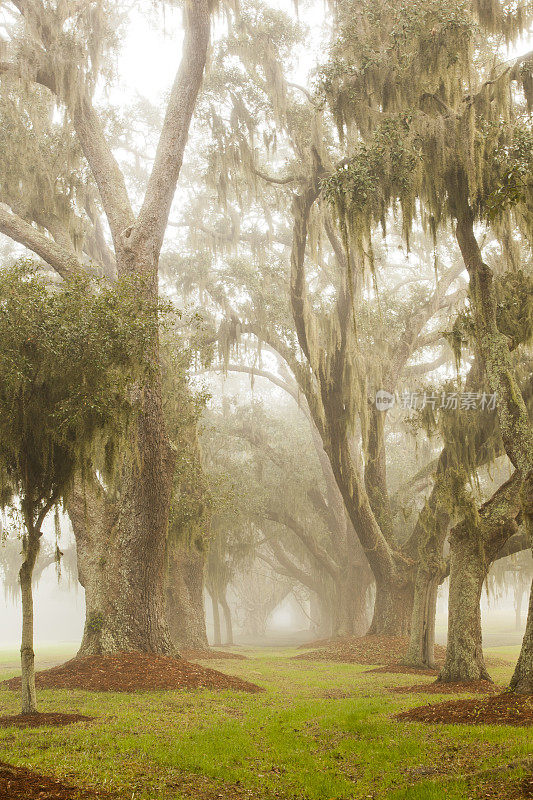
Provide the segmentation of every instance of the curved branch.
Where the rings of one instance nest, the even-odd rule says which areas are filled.
[[[26,247],[40,257],[64,278],[70,277],[83,269],[81,262],[73,252],[65,249],[39,231],[32,225],[14,213],[4,204],[0,202],[0,232]]]

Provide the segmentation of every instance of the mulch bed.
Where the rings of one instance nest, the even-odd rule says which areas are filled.
[[[403,661],[408,645],[408,639],[404,637],[394,637],[370,635],[363,637],[345,637],[320,641],[319,649],[296,655],[295,659],[322,661],[331,661],[369,665],[382,664],[389,667]],[[444,663],[446,649],[436,644],[435,649],[436,664]]]
[[[533,697],[506,692],[483,699],[465,699],[449,701],[414,708],[397,714],[395,718],[404,721],[445,724],[501,724],[517,726],[528,726],[533,725]]]
[[[242,654],[226,651],[220,651],[212,649],[208,649],[204,650],[180,650],[182,657],[187,660],[249,660],[246,656]]]
[[[24,768],[13,766],[0,761],[0,800],[95,800],[113,797],[108,792],[87,790],[64,783],[36,773]]]
[[[33,714],[21,714],[4,716],[0,717],[0,728],[14,727],[25,728],[33,728],[45,726],[60,727],[82,721],[92,721],[92,717],[77,714],[55,713],[35,713]]]
[[[498,694],[504,691],[504,687],[485,680],[462,682],[447,683],[435,682],[428,684],[419,684],[408,686],[401,686],[389,687],[390,691],[402,694],[407,694],[411,693],[416,694],[424,693],[429,694],[462,694],[466,693],[479,694]]]
[[[166,656],[140,653],[119,653],[117,654],[79,657],[71,660],[62,665],[36,673],[36,687],[41,688],[79,689],[93,691],[104,691],[123,692],[206,688],[220,690],[239,690],[251,693],[264,691],[257,685],[187,661]],[[18,690],[21,686],[20,676],[3,682],[11,689]]]

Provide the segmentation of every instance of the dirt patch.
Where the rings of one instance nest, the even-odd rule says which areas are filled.
[[[275,796],[270,793],[266,794],[253,789],[249,789],[239,784],[233,784],[219,783],[203,775],[180,775],[176,780],[167,782],[167,788],[174,791],[178,790],[180,797],[189,798],[193,800],[270,800],[274,797],[280,797],[276,791]]]
[[[379,673],[384,674],[399,674],[422,675],[430,677],[435,677],[439,674],[437,670],[405,666],[400,664],[392,664],[365,671],[365,674]]]
[[[444,724],[482,724],[524,726],[533,725],[533,697],[518,695],[509,692],[482,699],[469,699],[448,701],[414,708],[397,714],[395,718],[404,721],[409,721]]]
[[[0,728],[14,727],[25,728],[31,728],[48,726],[55,727],[59,727],[83,721],[92,721],[92,717],[77,714],[55,713],[37,713],[33,714],[24,714],[5,716],[0,717]]]
[[[525,800],[533,798],[533,773],[524,778],[510,782],[504,778],[494,778],[477,786],[476,798],[479,800]]]
[[[498,694],[502,692],[504,687],[496,685],[489,681],[483,680],[478,681],[447,683],[436,682],[428,684],[419,684],[408,686],[400,686],[390,687],[390,691],[402,694],[402,693],[409,694],[411,693],[416,694],[424,693],[429,694],[462,694],[466,693],[477,694]]]
[[[73,659],[64,664],[36,674],[36,684],[38,688],[80,689],[94,691],[104,691],[123,692],[206,688],[220,690],[239,690],[252,693],[263,691],[260,686],[184,660],[166,656],[138,653],[119,653],[112,655],[87,656]],[[20,676],[3,682],[10,688],[16,690],[21,688]]]
[[[248,660],[248,658],[244,655],[236,653],[224,651],[219,651],[211,649],[207,649],[205,650],[180,650],[182,657],[188,660]]]
[[[320,644],[318,649],[296,655],[295,659],[322,661],[334,661],[346,663],[366,664],[370,665],[381,664],[389,666],[399,664],[405,656],[408,645],[408,639],[404,637],[394,637],[369,635],[364,637],[345,637],[336,639],[324,640]],[[444,663],[445,653],[445,647],[435,646],[435,658],[438,665]]]
[[[95,800],[113,797],[110,793],[84,789],[67,784],[33,772],[27,769],[0,762],[0,800]]]

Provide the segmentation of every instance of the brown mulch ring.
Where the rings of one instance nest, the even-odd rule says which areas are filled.
[[[365,674],[377,673],[386,674],[399,674],[422,675],[426,675],[430,677],[438,675],[438,671],[433,669],[420,668],[405,666],[401,664],[391,664],[365,671]]]
[[[401,662],[405,655],[408,645],[408,639],[400,636],[393,637],[369,635],[364,637],[345,637],[322,641],[318,649],[299,654],[293,658],[305,660],[330,661],[368,665],[380,664],[389,666]],[[436,644],[435,649],[435,656],[437,664],[444,663],[446,649]]]
[[[211,649],[207,649],[203,650],[182,650],[180,651],[183,658],[187,660],[248,660],[247,656],[229,651],[222,651]]]
[[[0,761],[0,800],[95,800],[113,797],[109,793],[84,789],[67,784],[21,767],[16,767]]]
[[[82,689],[81,690],[123,692],[206,688],[220,690],[239,690],[251,693],[260,692],[264,690],[255,684],[243,680],[184,660],[171,657],[140,653],[119,653],[112,655],[105,655],[78,657],[71,660],[62,665],[36,673],[36,687],[41,688]],[[11,689],[18,690],[21,686],[21,677],[16,677],[3,682]]]
[[[56,713],[34,713],[32,714],[21,714],[4,716],[0,717],[0,728],[15,727],[21,728],[52,727],[60,727],[82,721],[90,721],[94,718],[78,714]]]
[[[479,694],[498,694],[505,690],[503,686],[497,686],[492,682],[485,680],[461,682],[448,683],[436,682],[428,684],[419,684],[408,686],[399,686],[389,687],[390,691],[401,694],[407,694],[411,693],[418,694],[422,693],[431,694],[461,694],[466,693]]]
[[[517,726],[526,726],[533,725],[533,697],[513,694],[509,692],[500,694],[481,699],[463,699],[450,701],[413,708],[395,715],[395,718],[404,721],[445,724],[501,724]]]

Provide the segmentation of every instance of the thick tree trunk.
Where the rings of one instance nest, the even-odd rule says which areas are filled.
[[[523,477],[518,469],[512,477],[498,489],[488,501],[475,514],[471,513],[452,530],[450,538],[450,577],[448,635],[446,662],[438,680],[449,682],[490,679],[483,660],[482,645],[480,602],[483,583],[490,567],[506,543],[518,530],[517,520],[522,510],[521,493]]]
[[[234,644],[233,628],[232,621],[231,610],[227,601],[226,594],[222,593],[220,596],[220,604],[222,608],[224,616],[226,632],[226,644],[230,645]]]
[[[146,461],[143,469],[128,463],[124,472],[124,490],[111,497],[95,479],[84,487],[78,486],[69,499],[67,506],[77,544],[79,580],[85,590],[86,618],[83,637],[78,655],[136,651],[169,654],[174,652],[166,617],[166,532],[173,464],[170,456],[165,464],[162,457],[155,459],[160,468],[158,472]],[[148,443],[141,435],[140,458]]]
[[[533,583],[530,594],[529,608],[526,629],[520,655],[511,681],[510,688],[517,693],[529,695],[533,695]]]
[[[167,617],[172,640],[176,648],[187,650],[202,650],[208,647],[203,599],[205,555],[194,548],[179,544],[169,546],[168,567],[167,602]]]
[[[483,585],[488,569],[482,542],[470,525],[460,524],[452,532],[450,543],[450,575],[447,652],[445,664],[438,678],[443,682],[459,682],[481,680],[491,680],[486,668],[483,656],[480,602]]]
[[[222,642],[221,637],[221,632],[220,615],[218,598],[215,593],[211,594],[214,632],[213,630],[213,642],[214,646],[220,646]]]
[[[352,566],[344,571],[337,582],[336,591],[336,600],[334,608],[334,624],[333,631],[336,636],[363,636],[368,627],[367,614],[367,593],[370,583],[370,572],[362,566]]]
[[[413,584],[409,581],[398,583],[376,581],[376,595],[372,622],[368,632],[369,635],[392,636],[405,636],[409,635],[412,614],[414,589]]]
[[[19,576],[21,590],[22,610],[21,663],[22,699],[22,714],[32,714],[37,712],[33,640],[34,629],[33,595],[32,584],[33,570],[39,550],[40,542],[40,534],[35,530],[28,531],[24,555],[24,561],[20,569]]]

